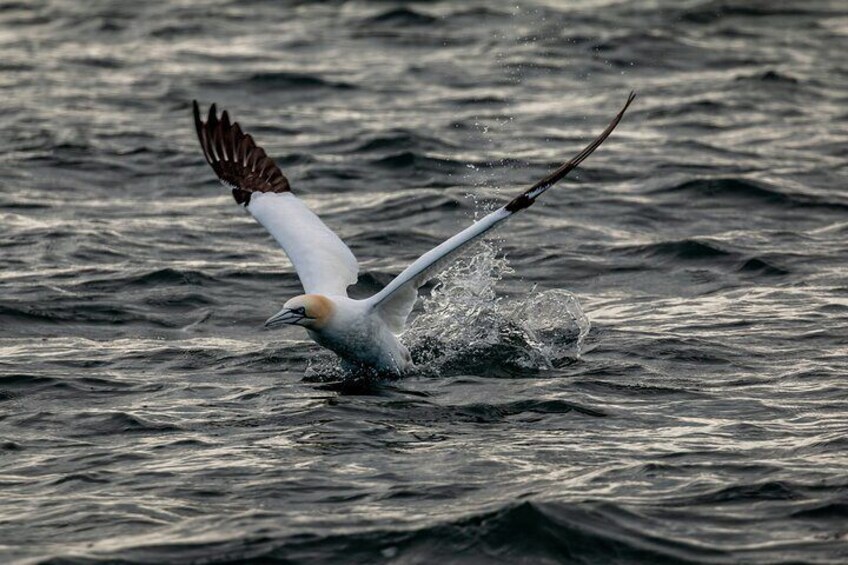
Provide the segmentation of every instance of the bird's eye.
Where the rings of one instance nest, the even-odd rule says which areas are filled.
[[[295,312],[299,314],[304,315],[306,314],[306,310],[305,307],[300,307],[296,309]]]

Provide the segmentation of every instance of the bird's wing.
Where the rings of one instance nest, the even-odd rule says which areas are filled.
[[[226,111],[218,118],[215,105],[211,105],[206,122],[202,121],[199,106],[195,100],[193,107],[196,130],[204,156],[222,183],[231,190],[236,202],[241,205],[262,225],[266,228],[283,249],[294,266],[306,293],[317,293],[333,295],[345,295],[348,286],[356,283],[359,269],[356,259],[348,247],[300,200],[292,194],[288,181],[274,162],[254,141],[251,135],[243,133],[238,123],[231,123]]]
[[[418,258],[382,290],[369,299],[369,303],[396,334],[403,331],[406,321],[416,301],[418,288],[433,277],[459,255],[462,250],[499,224],[534,203],[536,198],[567,175],[600,146],[617,126],[629,106],[635,97],[635,93],[631,92],[624,106],[603,132],[574,157],[546,177],[542,179],[504,206],[486,216]]]

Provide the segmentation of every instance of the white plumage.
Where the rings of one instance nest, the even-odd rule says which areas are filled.
[[[223,184],[231,189],[236,200],[269,232],[288,255],[301,281],[305,294],[289,300],[280,311],[266,321],[266,326],[299,325],[305,327],[315,342],[335,352],[350,367],[368,367],[379,371],[400,374],[411,365],[410,353],[397,337],[402,333],[417,298],[419,288],[448,264],[464,249],[500,223],[535,202],[536,198],[564,177],[595,150],[617,126],[634,97],[632,92],[624,107],[601,134],[571,160],[503,206],[421,256],[380,291],[368,299],[357,300],[347,297],[347,287],[357,282],[359,264],[350,249],[301,201],[291,193],[288,181],[276,165],[237,123],[231,123],[226,111],[218,118],[215,105],[211,107],[206,122],[202,121],[198,105],[194,103],[195,125],[204,155]]]
[[[299,199],[290,192],[276,193],[255,193],[247,207],[249,212],[274,238],[286,253],[297,272],[306,293],[334,295],[345,295],[347,287],[357,282],[359,268],[356,258],[344,242],[331,230]]]

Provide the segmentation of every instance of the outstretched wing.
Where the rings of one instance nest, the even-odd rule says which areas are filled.
[[[635,93],[631,92],[624,106],[604,131],[580,152],[567,162],[508,203],[426,253],[416,260],[382,290],[369,299],[370,306],[375,309],[392,330],[397,333],[402,332],[407,319],[416,301],[418,288],[434,276],[460,254],[467,245],[477,240],[487,232],[519,211],[532,205],[539,196],[563,178],[598,148],[614,130],[635,97]]]
[[[238,123],[231,123],[226,111],[218,118],[215,104],[211,105],[206,122],[202,121],[198,104],[195,100],[193,106],[196,130],[204,156],[222,183],[231,190],[236,202],[241,205],[262,225],[266,228],[283,249],[294,266],[306,293],[318,293],[332,295],[344,295],[348,286],[356,283],[359,269],[357,261],[348,247],[304,203],[291,193],[289,183],[278,167],[254,141],[250,135],[243,133]]]

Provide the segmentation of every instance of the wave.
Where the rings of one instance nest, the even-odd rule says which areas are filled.
[[[756,81],[773,84],[798,85],[800,80],[786,73],[779,72],[774,70],[769,70],[762,73],[737,77],[736,81]]]
[[[471,561],[556,563],[567,562],[590,563],[666,562],[687,559],[698,560],[708,556],[716,557],[722,553],[697,544],[673,539],[658,539],[649,520],[609,503],[582,502],[578,503],[525,501],[508,505],[496,510],[409,531],[380,530],[366,533],[337,536],[307,536],[301,541],[292,541],[256,559],[285,555],[296,561],[321,555],[345,555],[349,562],[366,562],[378,555],[388,556],[399,562]]]
[[[172,432],[181,429],[173,423],[157,422],[130,412],[118,411],[79,412],[71,414],[64,412],[39,411],[29,413],[24,417],[19,418],[17,424],[32,429],[51,429],[60,426],[67,429],[67,434],[72,437],[82,437],[106,435],[118,435],[130,433]]]
[[[53,304],[47,305],[43,302],[39,304],[5,305],[0,305],[0,319],[9,324],[18,324],[22,322],[55,323],[69,322],[77,324],[122,324],[141,317],[140,313],[134,313],[135,307],[113,304],[93,304],[86,300],[80,300],[61,304]]]
[[[371,164],[378,167],[390,169],[414,169],[415,172],[428,171],[436,171],[444,174],[448,168],[455,171],[461,171],[466,165],[458,161],[444,158],[431,157],[417,152],[409,151],[400,151],[371,161]]]
[[[397,154],[400,150],[413,151],[451,150],[458,148],[443,139],[433,136],[426,136],[418,132],[403,130],[389,130],[364,137],[358,136],[351,139],[356,142],[356,146],[352,149],[350,153],[363,153],[379,151],[390,151]]]
[[[324,88],[343,89],[347,90],[357,88],[353,84],[346,82],[329,80],[313,74],[301,73],[286,71],[278,71],[274,72],[261,72],[250,75],[245,81],[249,84],[254,84],[266,86],[293,88]]]
[[[452,411],[455,420],[464,421],[470,420],[480,423],[493,423],[501,421],[509,417],[525,414],[555,414],[578,413],[582,415],[594,417],[607,417],[606,413],[600,410],[564,400],[543,400],[529,399],[500,404],[489,404],[481,403],[455,407]]]
[[[179,427],[171,423],[164,423],[156,422],[128,412],[119,411],[105,414],[101,412],[93,413],[84,413],[73,416],[73,425],[82,435],[119,434],[138,432],[162,432],[179,431]]]
[[[716,0],[696,4],[692,7],[682,9],[679,18],[686,22],[701,24],[708,24],[731,17],[765,18],[778,16],[789,17],[800,17],[827,12],[814,9],[815,4],[809,3],[803,4],[759,2],[742,3],[730,2],[726,0]]]
[[[691,180],[672,186],[650,191],[649,194],[688,194],[696,196],[709,198],[712,203],[721,203],[721,201],[737,201],[732,204],[737,206],[739,200],[755,200],[764,204],[773,205],[808,207],[827,207],[843,209],[848,209],[848,204],[819,197],[807,194],[787,193],[768,183],[742,178],[726,177]]]
[[[792,516],[797,518],[808,519],[816,519],[839,520],[843,521],[848,520],[848,500],[839,500],[841,501],[814,504],[804,509],[793,512]]]
[[[105,395],[119,395],[137,393],[152,393],[162,389],[162,385],[157,383],[149,383],[116,379],[105,376],[75,376],[55,377],[33,374],[15,374],[7,376],[0,376],[0,402],[7,400],[18,400],[29,396],[46,392],[50,394],[76,395],[78,393],[84,395],[98,394],[101,398]],[[75,362],[64,360],[63,365],[70,370],[77,367],[86,371],[113,364],[112,359],[96,362],[89,360]]]
[[[385,11],[361,20],[362,25],[389,25],[393,27],[398,26],[431,26],[439,22],[439,18],[405,7],[401,7]]]
[[[715,491],[695,496],[689,496],[680,499],[679,504],[687,506],[694,505],[703,505],[741,503],[753,501],[780,500],[790,501],[804,498],[802,494],[790,484],[782,481],[770,481],[756,484],[737,485],[720,488]]]
[[[243,76],[233,77],[225,79],[208,79],[202,82],[202,87],[211,89],[223,87],[230,87],[242,89],[247,88],[273,89],[284,88],[288,90],[313,90],[318,89],[351,90],[357,89],[356,85],[348,82],[328,79],[316,74],[291,71],[262,71]]]
[[[781,276],[789,274],[790,271],[770,263],[765,260],[756,257],[747,260],[738,268],[738,272],[743,273],[747,273],[756,275],[771,276]]]
[[[685,240],[659,242],[625,248],[627,253],[651,257],[667,257],[680,260],[697,260],[732,256],[731,252],[725,250],[710,242],[691,239],[683,239]]]
[[[78,292],[117,292],[123,290],[137,290],[167,286],[201,286],[220,282],[217,278],[204,272],[197,270],[166,267],[148,270],[138,270],[120,275],[112,273],[92,276],[74,285],[72,289]]]
[[[178,24],[168,24],[157,27],[149,32],[150,36],[158,39],[167,40],[171,40],[188,36],[199,35],[204,31],[204,26],[182,22]]]
[[[748,257],[740,251],[728,249],[708,240],[696,239],[684,239],[672,241],[664,241],[641,245],[629,246],[621,249],[625,254],[660,260],[678,266],[682,266],[690,262],[705,262],[746,275],[759,276],[780,276],[790,274],[789,270],[780,267],[761,257]]]
[[[730,178],[718,178],[698,179],[687,181],[677,185],[652,191],[651,194],[678,193],[691,193],[713,197],[721,197],[725,196],[737,198],[749,198],[771,203],[783,203],[789,201],[789,196],[780,192],[775,188],[756,181],[732,177]]]
[[[621,563],[644,562],[659,563],[700,562],[704,560],[731,559],[727,553],[685,538],[685,533],[671,534],[662,539],[657,534],[657,522],[636,512],[606,502],[540,502],[531,500],[503,505],[492,510],[434,523],[420,528],[376,528],[341,534],[324,534],[310,531],[275,539],[266,531],[234,539],[150,543],[79,558],[79,562],[86,563],[105,558],[134,562],[153,562],[187,558],[198,561],[215,554],[215,563],[264,563],[282,561],[289,563],[325,562],[336,561],[341,555],[347,563],[388,562],[392,563],[475,562],[511,563]],[[61,563],[63,559],[58,557],[46,563]]]

